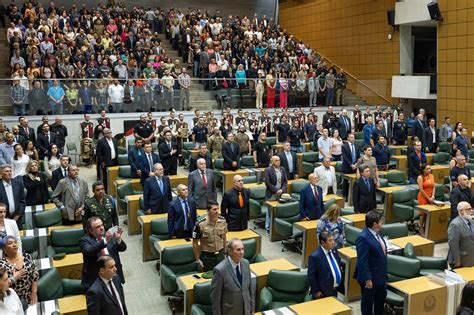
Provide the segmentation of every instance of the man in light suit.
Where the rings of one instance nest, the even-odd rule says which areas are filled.
[[[241,240],[235,238],[230,240],[227,246],[228,257],[219,263],[214,269],[214,273],[211,284],[211,292],[212,314],[217,315],[249,315],[254,313],[254,297],[251,285],[251,277],[249,263],[244,257],[244,247]]]
[[[353,193],[353,201],[354,209],[355,213],[366,213],[375,209],[376,209],[376,187],[374,181],[370,176],[370,169],[367,165],[363,164],[358,168],[361,176],[354,184]]]
[[[299,204],[300,214],[300,220],[314,220],[320,218],[324,212],[323,193],[322,188],[317,185],[318,181],[318,176],[312,172],[308,177],[310,183],[301,191]]]
[[[207,205],[209,201],[217,201],[217,194],[215,182],[215,178],[214,171],[206,168],[207,164],[205,158],[201,158],[196,161],[197,169],[193,171],[189,174],[188,181],[189,193],[196,204],[197,209],[207,209]]]
[[[116,314],[127,315],[128,313],[125,303],[125,300],[123,288],[119,278],[117,275],[117,270],[116,263],[112,257],[108,256],[100,256],[96,263],[99,273],[97,278],[87,292],[87,309],[89,315]]]
[[[89,188],[87,182],[79,177],[79,168],[75,165],[68,165],[68,177],[60,180],[52,195],[52,200],[55,204],[57,208],[61,210],[64,225],[70,225],[80,223],[82,223],[82,216],[84,213],[84,203],[89,197]]]
[[[330,165],[331,161],[329,157],[324,157],[321,165],[315,168],[314,173],[319,177],[318,186],[322,187],[323,195],[331,194],[337,194],[337,181],[336,177],[335,168]]]
[[[448,229],[448,242],[449,246],[448,261],[452,268],[469,267],[474,266],[474,232],[473,211],[471,206],[468,202],[462,201],[457,205],[458,215],[450,223]]]
[[[153,171],[153,167],[155,164],[160,162],[160,158],[159,155],[153,152],[152,145],[149,141],[148,143],[145,143],[144,147],[144,151],[139,160],[138,165],[137,165],[141,175],[140,180],[140,181],[143,187],[145,183],[145,182],[147,178],[155,176]]]
[[[333,296],[337,298],[337,292],[342,289],[343,283],[341,263],[337,250],[334,250],[335,246],[334,236],[329,231],[323,231],[318,236],[320,247],[311,254],[308,259],[308,268],[307,273],[311,288],[310,292],[313,298],[316,299]]]
[[[384,222],[383,214],[376,210],[367,212],[365,219],[365,223],[366,227],[357,238],[356,242],[357,258],[356,268],[354,274],[354,278],[358,281],[361,288],[362,297],[361,302],[361,313],[364,315],[380,315],[384,313],[384,304],[387,293],[386,289],[387,275],[387,247],[382,235],[379,232]]]
[[[169,204],[172,200],[172,193],[169,179],[167,176],[163,176],[164,172],[163,167],[161,163],[156,163],[154,166],[154,176],[147,178],[144,185],[144,194],[143,194],[145,210],[149,214],[167,213],[168,208]]]
[[[194,202],[191,198],[188,198],[188,187],[180,183],[177,187],[178,198],[177,198],[169,204],[168,211],[168,228],[169,238],[191,238],[193,228],[196,222],[197,217],[196,210],[196,206]]]
[[[2,178],[0,181],[0,202],[4,203],[7,208],[7,212],[6,216],[7,218],[15,220],[19,228],[21,228],[21,219],[25,212],[25,208],[26,204],[23,181],[23,178],[21,177],[12,178],[12,169],[10,165],[4,165],[1,169]]]
[[[282,168],[285,169],[288,180],[297,179],[298,177],[298,165],[296,153],[291,151],[291,146],[289,142],[284,143],[284,151],[278,155],[280,157],[281,163]]]

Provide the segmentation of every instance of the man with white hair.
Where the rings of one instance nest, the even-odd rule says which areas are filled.
[[[188,180],[189,192],[190,195],[195,202],[198,209],[207,209],[208,202],[213,201],[217,201],[216,181],[213,169],[208,169],[206,159],[202,158],[199,158],[196,163],[197,164],[197,168],[189,174]]]
[[[175,239],[176,238],[191,238],[193,229],[196,222],[197,217],[196,212],[196,204],[192,199],[188,197],[188,187],[180,183],[177,187],[178,198],[177,198],[169,204],[168,211],[168,228],[169,238]]]
[[[451,221],[448,228],[448,243],[449,247],[448,258],[448,262],[452,268],[469,267],[474,266],[474,233],[473,210],[472,206],[467,202],[461,201],[457,206],[458,216]]]

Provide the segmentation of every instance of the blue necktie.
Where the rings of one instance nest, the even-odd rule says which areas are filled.
[[[242,284],[242,275],[239,268],[239,265],[237,265],[236,268],[236,272],[237,278],[240,284],[241,286]]]
[[[163,193],[163,186],[161,178],[159,179],[158,180],[158,184],[162,195]]]
[[[370,187],[370,183],[368,179],[365,179],[365,182],[368,189],[370,192],[371,185]]]
[[[352,152],[352,163],[354,164],[356,161],[356,154],[354,144],[351,144]]]
[[[333,269],[336,277],[336,283],[339,285],[341,278],[339,267],[337,265],[334,259],[331,254],[331,252],[329,252],[328,255]]]
[[[187,200],[183,200],[184,204],[185,216],[185,229],[192,229],[188,226],[190,222],[189,217],[190,216],[189,213],[189,209]]]

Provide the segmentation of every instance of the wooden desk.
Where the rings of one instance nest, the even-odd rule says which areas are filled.
[[[394,155],[389,159],[396,161],[397,165],[397,170],[399,170],[405,172],[407,171],[407,163],[408,157],[405,155]]]
[[[403,237],[390,240],[391,243],[403,249],[405,248],[406,244],[411,243],[413,244],[414,250],[417,256],[428,256],[432,257],[434,254],[434,250],[435,244],[433,241],[418,235],[413,235],[411,236]]]
[[[433,165],[433,161],[434,153],[426,153],[427,164]]]
[[[357,174],[355,173],[351,174],[342,174],[343,179],[345,179],[349,182],[348,193],[348,206],[353,206],[353,199],[352,194],[353,196],[353,190],[354,184],[357,179]]]
[[[282,153],[284,150],[284,144],[277,143],[279,144],[275,144],[272,146],[273,152],[274,155]]]
[[[170,186],[175,189],[178,184],[188,185],[188,175],[182,174],[178,174],[176,175],[172,175],[168,176],[168,177],[170,181]]]
[[[244,169],[239,169],[235,171],[224,170],[219,172],[223,178],[223,192],[227,191],[233,187],[233,178],[235,175],[246,176],[248,175],[248,171]]]
[[[444,181],[445,177],[450,175],[450,168],[449,166],[441,165],[433,165],[432,164],[431,169],[435,182],[442,185],[444,184]]]
[[[361,229],[365,228],[365,214],[363,213],[359,213],[361,214],[354,214],[342,216],[341,219],[346,222],[357,228]]]
[[[331,314],[334,315],[352,315],[352,309],[334,297],[329,297],[325,298],[302,303],[295,304],[288,307],[298,315],[310,314],[315,315]]]
[[[401,155],[401,150],[403,149],[407,149],[407,146],[405,145],[389,145],[389,149],[393,149],[394,150],[394,154],[392,155]]]
[[[86,296],[84,295],[77,295],[75,296],[71,296],[62,298],[57,300],[58,302],[58,307],[61,314],[61,315],[65,314],[72,315],[86,315],[87,313],[87,309]]]
[[[424,236],[425,237],[435,242],[439,242],[446,241],[448,237],[447,232],[451,213],[451,209],[450,205],[434,206],[436,205],[423,205],[417,207],[417,210],[424,212],[426,215],[425,225]]]
[[[334,194],[329,194],[323,197],[323,202],[326,202],[330,200],[331,199],[335,199],[337,205],[342,209],[344,207],[345,203],[345,202],[344,198],[338,195]]]
[[[73,279],[81,279],[82,277],[83,261],[83,257],[82,253],[77,253],[73,254],[67,254],[63,259],[59,260],[52,260],[52,267],[57,268],[62,278]]]
[[[473,283],[474,281],[474,267],[465,267],[461,268],[453,269],[455,270],[453,271],[461,275],[464,280],[470,283]]]
[[[118,196],[117,195],[116,190],[115,181],[118,176],[119,172],[119,166],[112,166],[107,168],[108,191],[108,193],[114,197]]]
[[[303,232],[302,257],[300,266],[302,268],[306,268],[308,264],[308,259],[312,252],[317,249],[319,245],[317,238],[317,228],[318,220],[310,220],[308,221],[304,221],[296,222],[292,225]]]
[[[298,166],[298,174],[299,178],[307,177],[305,176],[308,175],[304,172],[303,171],[302,162],[303,164],[303,153],[296,153]]]
[[[409,189],[408,187],[404,186],[395,186],[391,187],[384,187],[378,188],[378,192],[379,190],[385,194],[384,199],[384,206],[383,208],[384,212],[385,222],[389,223],[391,222],[398,221],[398,219],[394,217],[393,210],[393,192],[405,189]]]
[[[345,262],[344,285],[344,300],[346,303],[353,300],[361,298],[361,293],[360,286],[356,279],[354,279],[354,275],[356,264],[357,258],[357,254],[356,250],[350,247],[345,247],[343,248],[337,249],[341,259]]]
[[[139,234],[140,232],[140,226],[138,222],[138,220],[137,213],[140,207],[139,203],[139,199],[144,195],[131,195],[125,197],[125,200],[127,204],[127,208],[128,230],[128,235],[132,235]]]
[[[308,152],[312,151],[312,143],[310,142],[304,142],[303,145],[304,152]]]
[[[387,284],[405,297],[404,306],[404,314],[447,314],[447,296],[448,292],[446,286],[437,282],[432,281],[427,277],[419,277],[390,283]]]

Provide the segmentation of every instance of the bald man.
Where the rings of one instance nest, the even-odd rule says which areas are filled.
[[[247,229],[247,225],[249,216],[249,202],[250,190],[245,188],[244,189],[243,177],[239,175],[235,175],[233,179],[233,188],[224,193],[221,205],[221,212],[222,216],[226,219],[228,226],[228,231],[239,231]]]
[[[454,268],[474,266],[474,233],[473,210],[471,205],[467,202],[461,201],[457,206],[457,210],[458,216],[451,221],[448,228],[448,236],[449,252],[448,256],[449,264]]]
[[[307,177],[310,183],[301,191],[300,198],[299,206],[300,212],[300,216],[301,220],[315,220],[320,218],[324,212],[323,195],[323,190],[318,184],[319,179],[317,175],[312,173]]]
[[[472,206],[474,206],[474,194],[471,189],[469,183],[470,185],[470,181],[467,175],[462,174],[457,177],[457,181],[458,185],[454,188],[452,190],[450,194],[451,212],[451,219],[455,218],[458,214],[457,213],[457,205],[463,201],[468,202]]]

